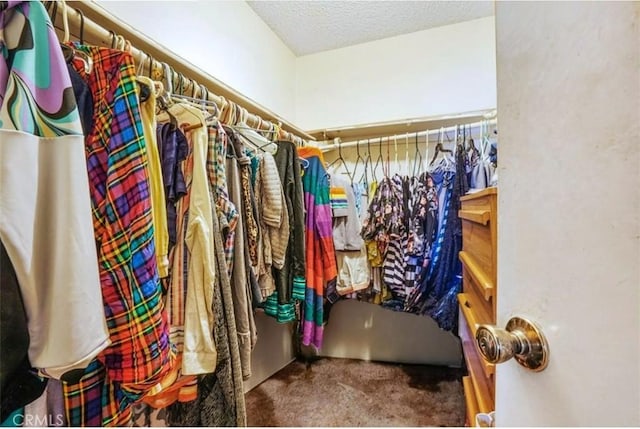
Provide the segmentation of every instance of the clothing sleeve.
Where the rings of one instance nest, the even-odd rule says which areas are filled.
[[[161,163],[160,158],[155,130],[156,126],[156,118],[155,114],[156,100],[155,94],[152,90],[150,96],[141,106],[145,145],[149,174],[149,189],[152,202],[152,214],[157,265],[160,278],[168,277],[169,272],[169,261],[168,257],[169,241],[167,221],[166,200],[163,182]],[[153,83],[151,79],[140,75],[137,80],[148,86],[153,87]],[[141,87],[137,84],[138,93]]]
[[[208,147],[206,131],[201,128],[192,132],[193,144],[193,168],[189,208],[189,217],[186,236],[186,243],[191,253],[188,270],[185,308],[184,343],[182,368],[185,375],[212,373],[216,369],[217,357],[213,332],[215,323],[213,311],[213,296],[215,284],[215,274],[214,270],[215,258],[213,239],[213,217],[214,209],[211,198],[206,164]]]
[[[265,225],[273,227],[281,227],[283,213],[286,209],[285,202],[281,196],[283,192],[276,165],[272,155],[268,153],[264,153],[262,161],[262,165],[259,171],[262,181],[261,192],[259,196],[262,200],[262,218]]]
[[[291,158],[292,168],[287,171],[292,171],[293,191],[293,214],[290,214],[290,220],[293,224],[292,232],[294,245],[291,253],[293,266],[293,275],[294,289],[300,288],[304,289],[305,279],[306,274],[305,263],[305,221],[304,194],[301,173],[300,160],[292,143],[291,146],[292,153]]]
[[[290,220],[286,206],[282,213],[282,218],[281,223],[277,228],[273,228],[269,231],[271,243],[271,261],[274,267],[281,270],[284,265],[289,242],[290,231],[289,224]],[[283,190],[280,188],[280,198],[284,201],[285,196]]]

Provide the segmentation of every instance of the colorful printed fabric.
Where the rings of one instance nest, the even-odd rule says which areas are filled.
[[[86,139],[86,152],[100,268],[100,276],[107,323],[112,344],[99,356],[106,369],[102,389],[98,381],[102,375],[96,367],[89,368],[78,384],[66,383],[65,388],[69,424],[94,426],[122,424],[121,415],[130,414],[129,407],[162,378],[169,369],[173,358],[169,337],[167,314],[164,309],[155,256],[147,166],[145,160],[143,133],[136,90],[134,63],[131,55],[125,52],[76,44],[76,48],[90,55],[93,61],[93,72],[86,78],[95,97],[94,130]],[[101,398],[102,416],[98,415],[95,407]],[[84,71],[77,67],[77,71],[82,75]]]
[[[433,180],[429,173],[425,172],[421,175],[411,179],[410,188],[411,202],[410,206],[409,227],[405,258],[405,278],[406,296],[410,296],[416,286],[417,282],[421,277],[423,268],[429,266],[431,249],[437,227],[438,199]]]
[[[404,203],[404,198],[402,184],[402,178],[396,174],[393,178],[386,177],[378,184],[368,209],[367,214],[363,222],[361,233],[362,237],[366,240],[373,240],[377,241],[382,254],[385,254],[388,243],[393,240],[401,237],[405,229],[405,221],[403,209]]]
[[[220,220],[221,228],[225,234],[224,245],[224,251],[228,275],[231,276],[233,261],[235,234],[235,229],[238,221],[239,213],[235,206],[230,200],[225,170],[225,160],[227,153],[228,137],[222,126],[218,122],[217,126],[208,126],[208,141],[209,145],[208,149],[207,166],[209,181],[212,187],[216,205],[216,213]]]
[[[460,171],[436,170],[430,174],[439,196],[440,221],[436,233],[436,237],[431,250],[428,268],[423,271],[420,282],[407,301],[406,310],[416,313],[428,315],[434,319],[442,329],[454,330],[456,326],[458,310],[456,295],[460,290],[461,284],[461,264],[458,257],[462,244],[460,220],[457,215],[459,207],[459,196],[466,192],[466,176],[463,171],[464,163],[459,161],[456,165]]]
[[[29,333],[28,356],[31,364],[49,377],[60,378],[68,371],[85,368],[109,343],[101,294],[85,157],[82,129],[67,67],[52,25],[41,2],[0,2],[0,237],[14,268],[25,310]],[[9,351],[3,344],[3,354]],[[6,333],[10,326],[2,326]]]
[[[323,341],[324,305],[325,289],[329,283],[335,286],[337,275],[336,257],[334,248],[332,230],[332,216],[329,198],[329,178],[324,166],[324,159],[319,149],[310,147],[303,147],[298,149],[298,154],[307,161],[302,180],[306,213],[305,232],[306,260],[306,278],[307,282],[302,329],[302,345],[312,345],[320,349]]]

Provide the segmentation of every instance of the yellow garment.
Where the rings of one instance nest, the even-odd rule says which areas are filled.
[[[207,161],[208,139],[204,115],[198,108],[184,104],[175,104],[168,108],[181,127],[191,129],[184,133],[192,145],[193,167],[189,192],[189,210],[186,237],[185,241],[190,253],[187,274],[187,287],[184,314],[184,335],[182,375],[191,375],[211,373],[216,369],[217,355],[214,340],[214,327],[213,300],[215,281],[215,258],[213,232],[213,218],[214,208],[212,202],[207,171]]]
[[[149,77],[139,76],[137,80],[151,89],[149,98],[145,101],[141,103],[141,112],[149,175],[149,183],[150,195],[152,203],[152,219],[154,230],[154,237],[159,278],[163,278],[168,276],[169,263],[168,256],[168,250],[169,242],[166,207],[165,193],[163,183],[161,165],[156,136],[156,117],[155,113],[156,99],[153,82]],[[140,93],[140,87],[138,86],[138,93]]]
[[[368,195],[370,196],[370,200],[372,199],[375,194],[377,190],[378,183],[374,180],[369,184],[369,188]]]
[[[367,240],[365,243],[367,251],[367,257],[370,263],[371,267],[381,267],[383,264],[383,258],[381,253],[380,253],[377,241],[371,240]]]

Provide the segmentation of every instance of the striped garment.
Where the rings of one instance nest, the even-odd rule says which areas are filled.
[[[404,306],[404,301],[406,297],[405,286],[405,253],[407,241],[406,236],[401,238],[397,238],[389,242],[383,265],[382,273],[384,282],[391,290],[394,299],[399,300]]]
[[[346,189],[343,187],[332,184],[330,188],[330,202],[331,208],[333,212],[333,217],[344,217],[348,215],[348,203]]]
[[[130,406],[162,378],[169,369],[173,358],[169,338],[167,314],[164,308],[155,255],[147,168],[142,127],[136,90],[134,62],[131,54],[116,50],[75,44],[76,48],[86,52],[93,59],[93,69],[86,79],[94,97],[94,128],[86,139],[86,153],[103,299],[109,333],[112,344],[99,357],[106,370],[104,375],[98,365],[90,366],[79,383],[64,383],[65,403],[70,425],[108,426],[125,424]],[[77,71],[84,77],[84,70],[76,64]]]
[[[324,159],[319,149],[311,147],[298,148],[298,155],[307,161],[302,179],[306,212],[305,231],[306,263],[306,287],[305,304],[303,308],[304,317],[302,327],[302,344],[321,348],[323,340],[324,304],[325,289],[328,283],[335,284],[337,277],[337,267],[332,232],[332,216],[329,198],[329,177],[324,167]]]

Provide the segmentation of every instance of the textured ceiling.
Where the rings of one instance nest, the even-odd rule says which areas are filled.
[[[306,1],[268,1],[246,1],[249,5],[296,55],[300,56],[394,36],[475,19],[493,15],[493,1],[326,1],[322,0]]]

